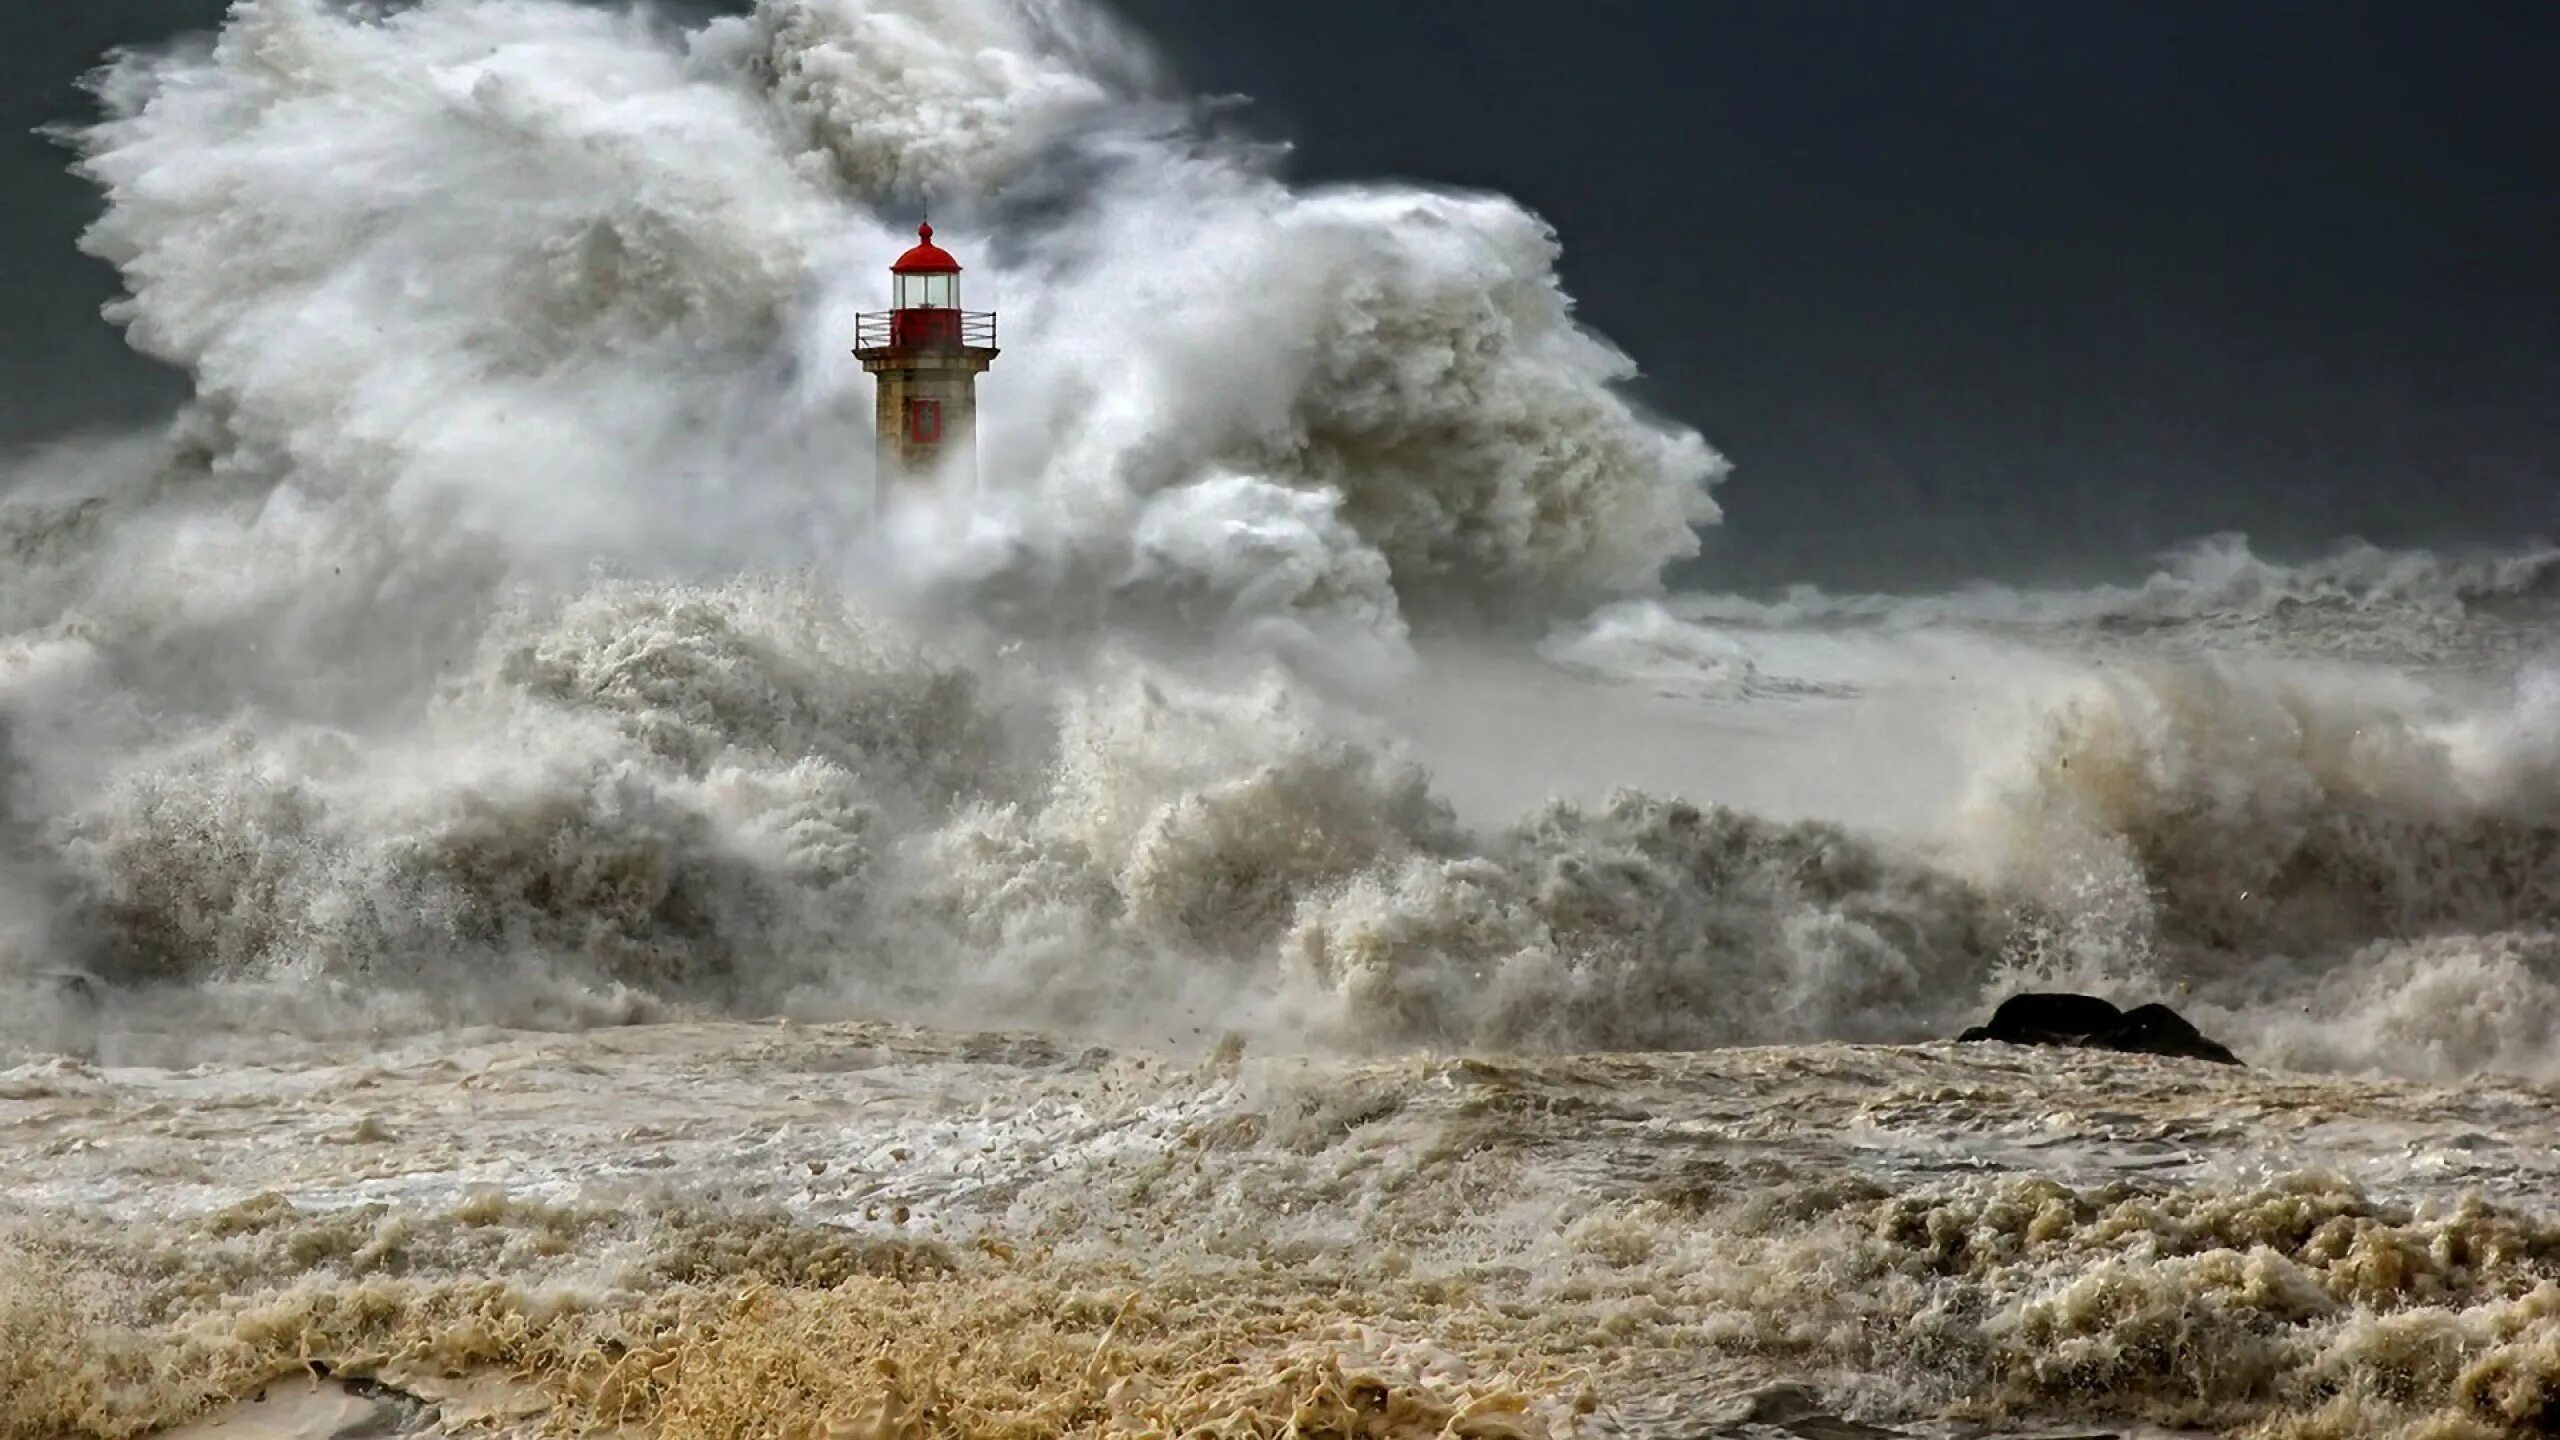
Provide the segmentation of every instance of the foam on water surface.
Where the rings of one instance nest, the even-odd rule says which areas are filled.
[[[1806,1047],[1684,1055],[1373,1063],[1074,1052],[1035,1037],[721,1024],[483,1038],[472,1046],[312,1047],[259,1066],[176,1072],[50,1063],[0,1075],[0,1164],[43,1180],[5,1202],[13,1274],[0,1315],[45,1345],[21,1357],[7,1424],[129,1433],[313,1361],[415,1390],[506,1372],[555,1419],[688,1426],[726,1404],[714,1427],[851,1424],[866,1405],[945,1406],[914,1432],[1013,1433],[1067,1402],[1092,1425],[1166,1411],[1257,1425],[1368,1390],[1438,1427],[1473,1404],[1535,1433],[1672,1433],[1771,1382],[1803,1384],[1818,1406],[1896,1422],[1969,1411],[2013,1434],[2043,1417],[2177,1424],[2293,1415],[2291,1434],[2360,1394],[2332,1370],[2381,1364],[2358,1424],[2492,1422],[2515,1382],[2456,1380],[2530,1355],[2560,1233],[2529,1217],[2553,1183],[2547,1091],[2491,1085],[2442,1090],[2010,1049]],[[928,1401],[843,1346],[955,1387]],[[32,1264],[76,1272],[69,1326]],[[1112,1383],[1078,1393],[1048,1354],[1109,1370]],[[646,1384],[614,1357],[655,1344]],[[984,1372],[980,1346],[1031,1370]],[[738,1389],[740,1364],[775,1388]]]

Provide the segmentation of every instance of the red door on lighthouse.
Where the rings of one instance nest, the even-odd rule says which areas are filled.
[[[915,398],[908,401],[908,428],[910,441],[921,444],[938,443],[942,437],[942,419],[941,402],[937,399]]]

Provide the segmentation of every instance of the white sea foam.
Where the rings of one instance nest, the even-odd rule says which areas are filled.
[[[2101,671],[2073,648],[2124,623],[2265,627],[2306,609],[2423,643],[2543,584],[2545,554],[2458,562],[2359,550],[2290,570],[2216,540],[2137,589],[1907,601],[1648,597],[1664,564],[1690,553],[1720,464],[1695,435],[1643,418],[1612,390],[1628,363],[1572,320],[1546,227],[1501,197],[1385,187],[1295,190],[1257,153],[1191,129],[1144,44],[1076,6],[771,3],[693,33],[610,9],[521,0],[362,13],[308,0],[261,0],[206,46],[126,57],[99,81],[110,116],[77,141],[109,204],[89,243],[126,273],[134,342],[195,376],[199,400],[164,449],[66,453],[8,495],[7,530],[24,563],[0,685],[12,759],[9,913],[20,970],[82,965],[123,980],[334,989],[346,1014],[558,1019],[652,1006],[885,1010],[1162,1034],[1230,1024],[1303,1044],[1649,1046],[1943,1033],[2021,977],[2076,977],[2127,996],[2176,985],[2245,1028],[2295,1014],[2380,944],[2407,964],[2544,923],[2554,745],[2535,705],[2423,685],[2378,665],[2223,667],[2164,646]],[[848,324],[926,189],[982,303],[1005,309],[982,486],[875,520]],[[1436,701],[1422,692],[1467,669],[1464,619],[1531,619],[1554,668],[1505,659]],[[2332,1027],[2283,1051],[2348,1066],[2400,1063]],[[1788,820],[1610,792],[1613,768],[1708,802],[1739,797]],[[1664,700],[1723,708],[1728,729],[1665,741]],[[1451,808],[1445,790],[1511,795],[1527,820]],[[2539,1069],[2527,1024],[2483,1062]],[[1461,704],[1521,718],[1507,733],[1449,723]]]

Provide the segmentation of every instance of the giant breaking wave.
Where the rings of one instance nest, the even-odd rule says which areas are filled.
[[[1978,741],[1965,801],[1924,844],[1634,792],[1555,802],[1507,825],[1460,814],[1418,748],[1369,705],[1430,660],[1555,624],[1577,664],[1728,663],[1731,612],[1644,601],[1714,517],[1715,453],[1623,397],[1630,361],[1575,322],[1546,225],[1502,197],[1379,186],[1309,191],[1191,111],[1144,48],[1084,8],[990,0],[774,0],[700,27],[559,0],[462,0],[384,13],[317,0],[242,0],[211,41],[122,57],[96,78],[105,118],[71,137],[108,205],[87,243],[126,278],[113,319],[196,387],[166,439],[68,447],[13,478],[0,517],[16,572],[0,604],[0,966],[21,979],[73,967],[110,981],[133,1034],[159,1012],[319,1027],[590,1023],[672,1012],[888,1012],[1176,1038],[1241,1030],[1282,1044],[1621,1047],[1932,1035],[2025,979],[2183,991],[2282,1061],[2443,1071],[2547,1067],[2560,1014],[2558,747],[2533,683],[2473,694],[2344,672],[2167,659],[2103,669],[1976,646],[1977,684],[2018,678],[2034,703]],[[1008,347],[987,385],[986,484],[973,495],[874,516],[851,321],[925,194]],[[1943,656],[1878,649],[1860,680],[1752,692],[1834,698]],[[2381,603],[2450,603],[2402,566]],[[61,1025],[20,1020],[12,1044],[61,1044]],[[1823,761],[1890,771],[1890,750]]]

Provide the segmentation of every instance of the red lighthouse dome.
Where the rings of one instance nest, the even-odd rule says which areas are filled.
[[[960,265],[954,256],[932,242],[933,230],[929,222],[919,225],[919,243],[900,256],[892,266],[894,309],[903,313],[922,310],[958,311]]]
[[[918,232],[920,242],[902,255],[892,266],[892,273],[900,275],[936,274],[958,274],[962,268],[953,256],[933,243],[933,231],[930,222],[920,224]]]

